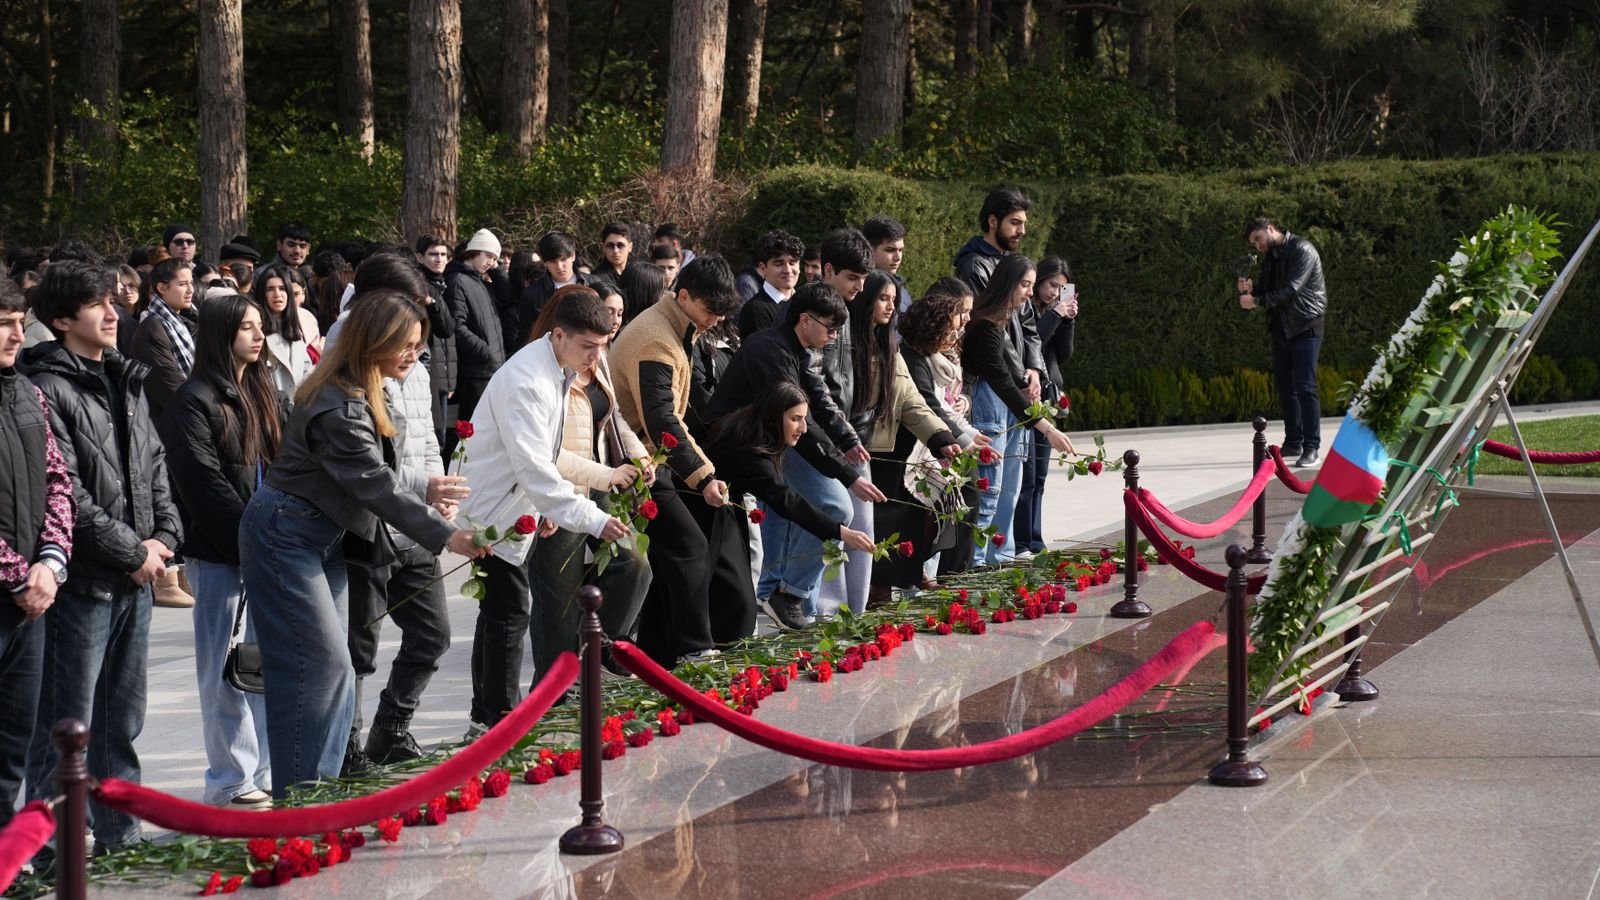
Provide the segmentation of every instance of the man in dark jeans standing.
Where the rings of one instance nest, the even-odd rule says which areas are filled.
[[[46,642],[40,700],[28,763],[29,797],[44,800],[53,794],[51,775],[57,759],[48,739],[51,726],[61,718],[78,718],[90,725],[89,768],[92,776],[139,782],[140,768],[134,745],[145,720],[152,583],[161,578],[183,535],[168,481],[163,448],[150,417],[144,387],[149,367],[116,354],[115,269],[70,261],[50,266],[34,296],[36,314],[58,338],[25,351],[22,365],[49,404],[51,426],[70,472],[77,513],[67,582],[46,615]],[[112,852],[137,841],[141,830],[137,819],[90,802],[97,855]]]
[[[1276,386],[1285,422],[1285,435],[1281,451],[1286,458],[1299,453],[1295,466],[1312,466],[1319,460],[1320,438],[1320,401],[1317,378],[1317,365],[1323,336],[1327,299],[1321,263],[1317,250],[1304,238],[1284,231],[1268,218],[1254,218],[1247,224],[1246,240],[1264,257],[1259,291],[1250,278],[1239,278],[1240,304],[1243,309],[1267,309]]]
[[[70,475],[48,424],[46,403],[41,393],[13,369],[24,340],[25,305],[21,291],[11,279],[0,279],[0,829],[11,819],[24,776],[30,740],[34,730],[43,659],[46,627],[42,617],[54,602],[58,587],[66,578],[74,518]]]

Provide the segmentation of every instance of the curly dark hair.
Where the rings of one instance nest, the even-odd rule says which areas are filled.
[[[964,305],[966,298],[940,293],[932,293],[922,299],[912,303],[901,317],[899,325],[902,344],[925,357],[942,351],[946,340],[952,329],[954,320]]]

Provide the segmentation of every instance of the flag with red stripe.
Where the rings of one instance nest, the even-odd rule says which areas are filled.
[[[1363,423],[1347,415],[1341,425],[1328,455],[1305,502],[1302,514],[1308,523],[1321,527],[1333,527],[1361,519],[1380,496],[1384,486],[1389,460],[1387,449],[1375,433]]]

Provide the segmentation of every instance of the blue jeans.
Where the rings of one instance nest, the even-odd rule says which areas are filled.
[[[0,829],[11,820],[25,776],[30,742],[35,728],[44,652],[46,624],[42,619],[28,620],[12,598],[0,596]]]
[[[977,527],[984,528],[996,523],[1004,537],[1004,544],[998,547],[991,541],[975,548],[974,565],[995,565],[1015,555],[1016,541],[1013,527],[1018,499],[1021,488],[1025,434],[1016,425],[1017,419],[989,386],[980,380],[973,392],[971,402],[971,423],[993,439],[992,448],[1000,458],[993,465],[979,466],[978,476],[988,479],[988,489],[979,493]]]
[[[196,603],[192,614],[195,637],[195,661],[203,738],[208,764],[205,772],[203,802],[220,805],[253,790],[271,788],[264,696],[240,691],[224,680],[223,671],[239,601],[245,589],[239,567],[189,558],[189,579]],[[247,613],[242,640],[255,641],[255,629]]]
[[[815,615],[816,595],[825,566],[822,556],[822,540],[765,507],[766,515],[761,525],[764,560],[757,591],[757,597],[769,597],[778,589],[804,601],[806,615]],[[782,474],[783,481],[827,515],[843,524],[852,518],[851,494],[843,485],[819,472],[792,448],[785,452]]]
[[[90,772],[96,778],[114,777],[133,782],[140,781],[140,765],[133,745],[144,725],[147,697],[147,658],[153,597],[149,586],[137,587],[131,583],[108,600],[71,593],[70,582],[59,593],[45,617],[46,633],[41,690],[29,758],[29,799],[40,800],[55,796],[53,776],[57,757],[49,735],[55,723],[68,716],[87,722],[92,733],[87,758]],[[135,841],[141,832],[138,821],[127,814],[101,807],[91,800],[92,829],[97,844],[111,850]]]
[[[281,799],[291,785],[339,776],[355,708],[355,675],[348,647],[348,582],[342,547],[345,531],[308,501],[265,485],[251,498],[240,524],[241,569],[249,599],[249,617],[255,626],[261,647],[274,796]]]
[[[1028,429],[1024,439],[1024,459],[1019,496],[1012,530],[1015,534],[1015,543],[1023,549],[1038,552],[1045,548],[1042,530],[1042,511],[1045,488],[1052,463],[1052,448],[1046,439],[1034,429]]]
[[[1317,380],[1317,367],[1322,337],[1310,331],[1286,340],[1273,332],[1271,350],[1276,386],[1285,425],[1285,434],[1282,446],[1285,453],[1314,451],[1320,449],[1320,397]]]

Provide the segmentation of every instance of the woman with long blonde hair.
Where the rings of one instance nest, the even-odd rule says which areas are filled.
[[[446,549],[468,557],[482,556],[470,530],[459,529],[398,481],[393,462],[396,429],[383,393],[383,378],[403,379],[426,344],[426,322],[420,307],[399,291],[379,290],[355,304],[332,351],[300,386],[274,462],[243,514],[240,533],[241,567],[261,651],[275,798],[282,798],[290,785],[340,775],[355,707],[355,677],[348,646],[346,554],[377,566],[394,557],[385,522],[437,555]]]

